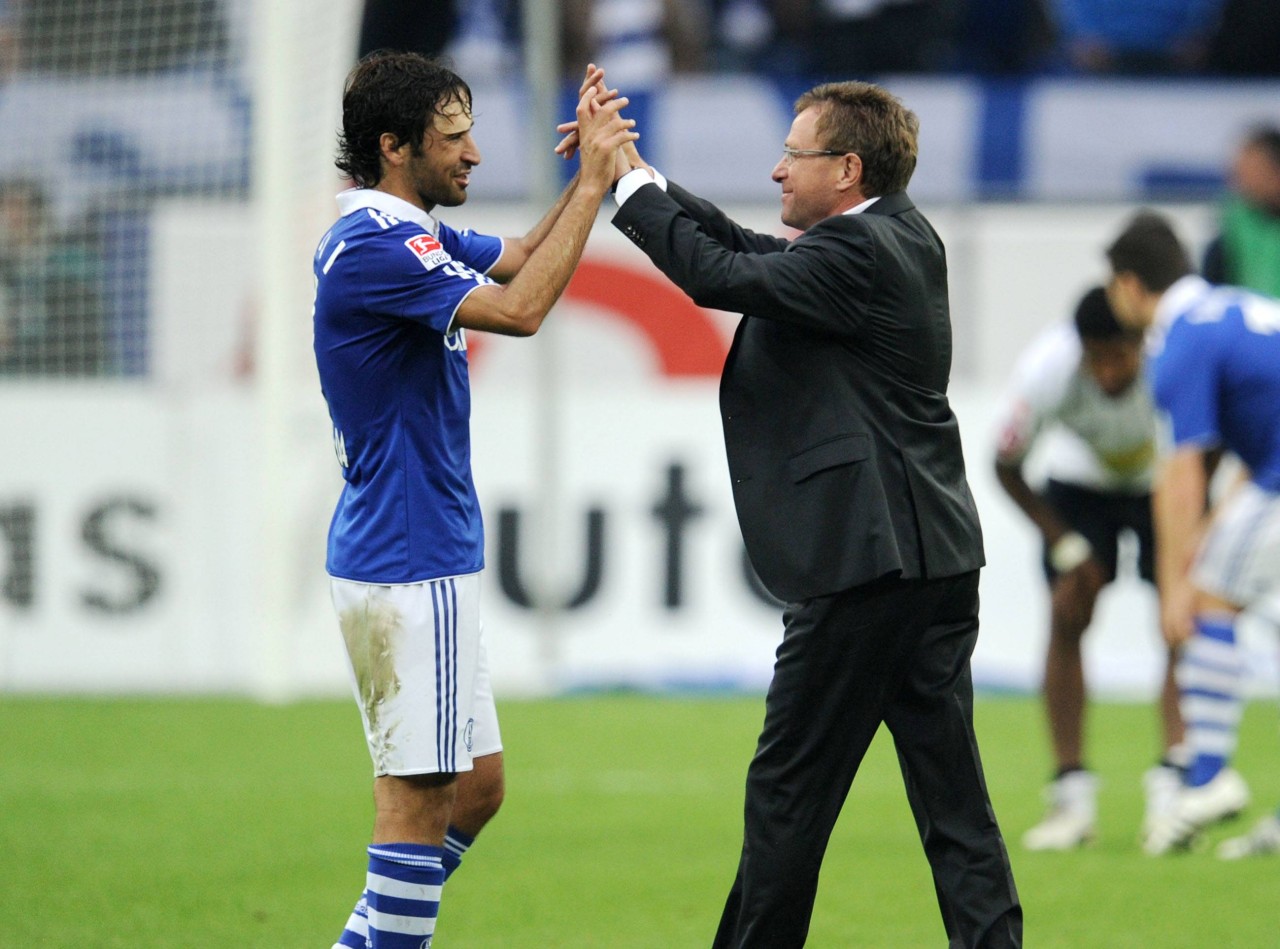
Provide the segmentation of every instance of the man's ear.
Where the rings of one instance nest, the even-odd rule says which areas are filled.
[[[393,167],[404,163],[407,153],[407,143],[402,143],[397,136],[389,132],[383,132],[379,138],[380,152],[383,160]]]
[[[841,157],[841,173],[838,183],[840,190],[858,189],[860,192],[862,185],[862,176],[863,168],[862,159],[855,153],[850,153]]]

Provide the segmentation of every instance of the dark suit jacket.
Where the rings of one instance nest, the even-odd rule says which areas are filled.
[[[613,222],[699,305],[743,313],[722,374],[720,401],[729,466],[738,517],[750,559],[765,586],[778,598],[795,601],[839,592],[883,577],[938,578],[973,571],[984,564],[979,518],[967,484],[957,423],[946,396],[952,353],[944,247],[905,193],[886,195],[861,214],[830,216],[791,241],[741,229],[714,207],[671,183],[666,195],[656,186],[642,186],[619,211]]]

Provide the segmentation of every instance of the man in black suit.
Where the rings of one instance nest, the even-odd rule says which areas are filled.
[[[967,484],[957,422],[946,397],[952,350],[944,247],[904,191],[916,164],[918,119],[874,84],[848,82],[822,85],[801,96],[773,178],[782,188],[782,221],[804,233],[792,240],[750,232],[650,169],[632,147],[618,154],[615,224],[678,286],[701,306],[744,313],[722,372],[720,400],[735,502],[748,553],[766,588],[788,603],[762,733],[747,775],[744,846],[738,871],[714,946],[787,949],[804,944],[827,840],[864,754],[882,721],[893,735],[909,800],[929,862],[950,946],[1020,946],[1021,911],[1005,847],[989,800],[973,727],[970,658],[978,632],[978,571],[984,562],[979,519]]]

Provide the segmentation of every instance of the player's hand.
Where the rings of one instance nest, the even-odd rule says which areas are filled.
[[[617,96],[618,90],[608,90],[604,82],[605,72],[603,68],[593,64],[588,64],[582,85],[579,90],[580,98],[592,90],[597,90],[597,101],[603,103],[610,96]],[[615,170],[615,181],[628,171],[643,167],[653,173],[651,166],[642,158],[633,140],[624,143]],[[556,130],[564,136],[554,149],[555,153],[570,160],[576,153],[579,146],[578,125],[577,119],[557,125]]]
[[[1190,638],[1194,630],[1194,623],[1196,592],[1191,580],[1185,577],[1174,583],[1163,583],[1160,590],[1160,623],[1163,636],[1167,644],[1173,648],[1179,647]]]
[[[639,135],[633,131],[634,120],[624,119],[619,112],[629,103],[626,97],[617,96],[617,90],[607,90],[603,93],[591,88],[580,98],[577,109],[580,161],[580,187],[586,185],[598,187],[601,195],[607,192],[613,181],[616,164],[616,153],[624,143],[634,141]]]
[[[554,152],[561,155],[567,160],[573,158],[579,146],[578,123],[576,119],[556,126],[556,130],[564,136],[555,148]],[[602,96],[608,91],[604,83],[604,69],[593,64],[588,64],[583,82],[579,90],[580,99],[590,91],[595,90]]]

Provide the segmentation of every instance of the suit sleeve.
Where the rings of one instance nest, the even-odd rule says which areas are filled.
[[[667,192],[683,210],[687,212],[711,238],[731,250],[739,252],[764,253],[784,250],[789,244],[788,239],[766,234],[761,234],[739,226],[724,214],[719,208],[689,192],[673,182],[668,181]]]
[[[645,186],[632,196],[614,218],[614,224],[652,259],[656,266],[699,305],[846,334],[856,334],[862,330],[874,272],[875,250],[869,235],[853,220],[839,216],[820,223],[795,240],[768,252],[735,250],[713,236],[678,200],[655,187]]]

